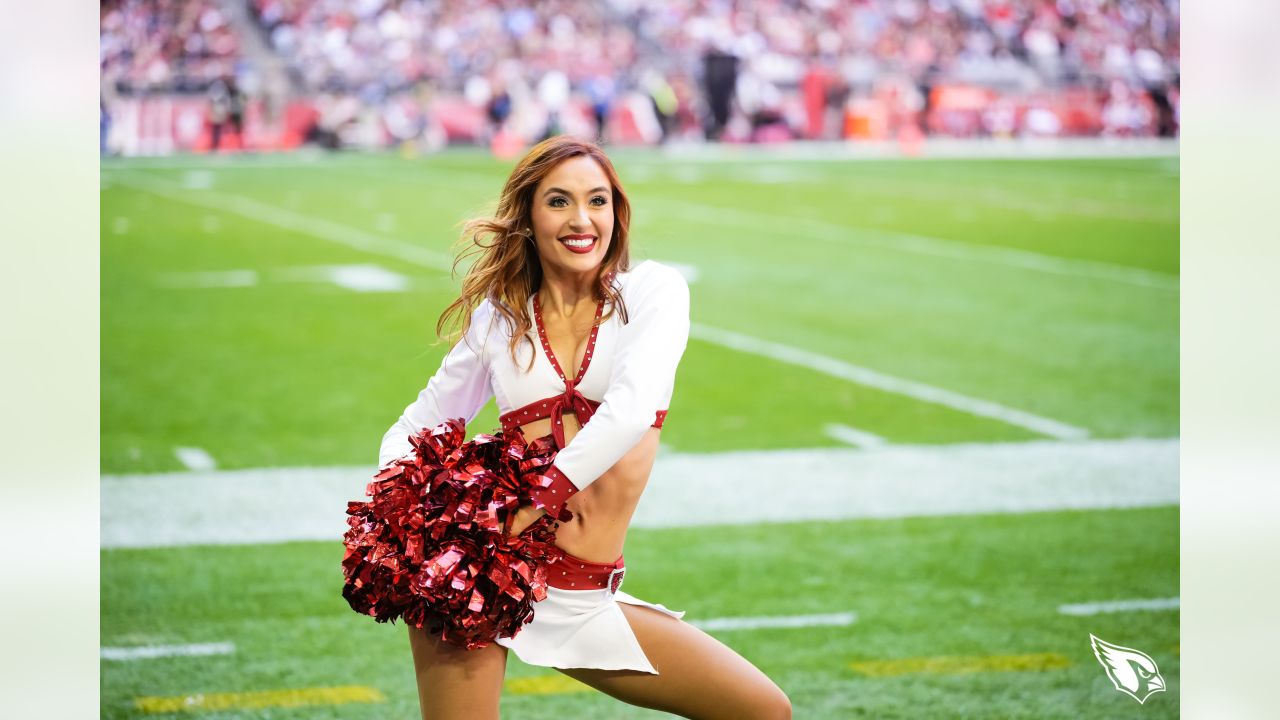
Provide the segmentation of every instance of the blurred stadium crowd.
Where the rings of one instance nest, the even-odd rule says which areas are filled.
[[[673,0],[668,2],[557,0],[527,4],[504,0],[107,0],[100,5],[104,150],[129,153],[288,148],[311,142],[329,148],[403,146],[430,150],[451,142],[520,144],[561,130],[595,136],[611,143],[770,142],[797,139],[899,139],[929,135],[972,137],[1177,135],[1179,98],[1179,0]]]

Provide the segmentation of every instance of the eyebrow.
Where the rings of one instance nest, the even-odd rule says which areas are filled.
[[[559,193],[571,196],[571,193],[563,189],[556,187],[551,187],[545,191],[543,195],[554,193]],[[600,186],[587,191],[589,194],[608,190],[608,187]]]

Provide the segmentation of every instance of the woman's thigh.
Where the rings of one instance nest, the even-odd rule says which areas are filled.
[[[447,643],[423,630],[408,626],[422,716],[426,720],[497,720],[506,664],[507,649],[496,644],[473,650],[465,650]]]
[[[731,649],[698,628],[652,609],[622,603],[622,608],[645,654],[659,674],[630,671],[613,671],[589,669],[561,669],[563,673],[627,703],[701,720],[724,718],[737,720],[791,718],[790,702],[782,690],[762,672]]]

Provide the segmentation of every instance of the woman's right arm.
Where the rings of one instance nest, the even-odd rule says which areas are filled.
[[[445,357],[440,367],[414,401],[407,406],[399,418],[383,436],[379,452],[379,467],[383,467],[413,451],[409,438],[425,428],[433,427],[450,418],[461,417],[469,424],[493,395],[489,371],[483,357],[483,344],[488,335],[493,309],[487,298],[472,312],[470,328]]]

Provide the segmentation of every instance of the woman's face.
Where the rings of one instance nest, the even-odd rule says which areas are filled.
[[[613,194],[609,179],[597,162],[589,156],[576,156],[560,162],[535,188],[531,213],[535,244],[545,272],[584,273],[595,271],[600,267],[611,242],[614,221]]]

